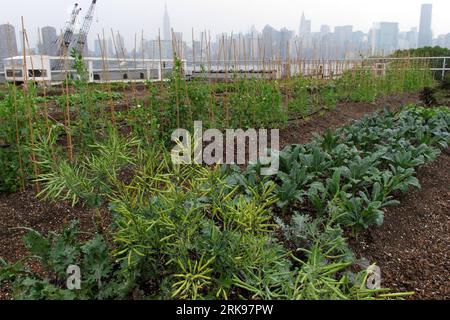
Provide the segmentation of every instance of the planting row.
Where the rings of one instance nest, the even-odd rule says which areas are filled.
[[[9,92],[0,99],[0,191],[14,191],[20,188],[24,189],[30,181],[39,175],[40,169],[38,164],[41,160],[34,150],[41,139],[55,146],[51,151],[54,157],[64,157],[71,161],[78,152],[83,152],[107,133],[110,124],[120,129],[123,134],[131,132],[147,145],[157,142],[168,142],[174,129],[179,128],[192,129],[193,121],[203,121],[204,128],[275,128],[284,127],[290,118],[305,117],[318,110],[334,108],[339,101],[373,101],[378,97],[396,92],[415,91],[433,84],[432,74],[419,64],[411,62],[408,66],[392,63],[388,67],[384,75],[380,76],[365,67],[356,68],[333,80],[298,77],[279,81],[234,79],[232,83],[217,83],[198,81],[185,81],[177,71],[182,65],[177,64],[178,68],[169,82],[156,84],[148,83],[144,94],[136,92],[135,84],[131,84],[131,96],[112,92],[112,85],[91,86],[87,82],[83,61],[75,57],[78,78],[63,87],[61,96],[47,96],[30,84],[23,90],[13,86],[9,87]],[[63,152],[58,151],[58,146],[64,146]]]

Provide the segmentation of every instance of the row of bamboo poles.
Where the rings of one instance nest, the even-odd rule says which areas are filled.
[[[195,72],[198,64],[206,67],[202,70],[208,75],[206,83],[209,91],[209,117],[215,118],[214,110],[215,100],[219,98],[214,94],[216,82],[212,80],[213,65],[216,61],[224,73],[224,81],[229,83],[233,78],[236,67],[243,63],[245,75],[252,70],[261,70],[264,78],[267,71],[272,75],[266,80],[275,80],[272,71],[284,75],[279,80],[285,89],[284,95],[286,108],[292,94],[291,78],[297,75],[305,75],[321,81],[327,81],[341,75],[344,71],[353,70],[354,77],[357,69],[364,66],[364,61],[357,62],[353,61],[317,59],[308,60],[302,59],[302,48],[295,43],[295,57],[290,57],[290,43],[286,42],[287,54],[284,60],[274,56],[275,48],[267,50],[264,39],[258,35],[256,42],[256,55],[261,59],[254,60],[255,47],[249,48],[241,35],[221,36],[219,40],[215,56],[213,56],[213,45],[211,41],[211,33],[205,31],[201,33],[200,47],[196,45],[194,28],[192,30],[192,45],[191,60]],[[51,117],[47,100],[47,87],[42,85],[43,106],[37,113],[33,112],[33,102],[29,93],[28,81],[35,81],[35,73],[24,72],[25,80],[23,86],[25,114],[28,128],[29,161],[32,165],[33,174],[36,178],[40,174],[37,155],[34,150],[36,146],[34,127],[35,117],[41,115],[44,119],[46,135],[51,131],[50,121]],[[71,87],[70,74],[72,70],[70,54],[67,49],[60,51],[60,59],[63,63],[65,76],[63,91],[65,99],[63,127],[65,131],[68,161],[73,162],[75,158],[72,131],[72,124],[70,98],[75,88]],[[109,95],[107,103],[112,124],[116,126],[116,113],[109,76],[109,62],[106,33],[103,29],[102,34],[97,34],[97,40],[100,45],[103,81],[100,85],[101,89]],[[18,87],[12,85],[15,119],[16,143],[18,147],[19,169],[22,190],[26,187],[25,162],[20,147],[24,141],[20,134],[17,94]],[[192,110],[187,81],[175,81],[177,126],[181,124],[180,113],[180,107],[182,103]],[[132,70],[127,63],[122,63],[126,59],[126,51],[122,41],[115,41],[122,38],[120,33],[110,30],[116,60],[119,70],[128,73]],[[138,35],[134,36],[134,48],[132,55],[135,71],[140,61],[144,67],[146,58],[151,55],[145,51],[144,30],[140,36],[141,56],[138,58]],[[172,29],[173,73],[178,58],[188,59],[183,39],[178,39]],[[22,26],[23,70],[28,71],[27,56],[32,53],[23,17]],[[138,95],[137,82],[130,80],[131,94],[125,95],[125,104],[130,108],[137,101]],[[226,121],[229,124],[230,116],[229,86],[225,86],[225,91],[223,95]],[[163,62],[163,55],[161,35],[159,30],[158,35],[158,55],[152,52],[153,57],[158,56],[161,70]],[[158,89],[161,100],[166,95],[164,80],[154,84]],[[412,59],[403,59],[401,63],[401,68],[410,68]],[[184,71],[180,68],[178,78],[184,79]],[[34,182],[35,189],[38,193],[41,188],[38,182]],[[38,34],[39,42],[42,43],[42,35],[39,29]],[[424,59],[422,68],[426,68],[428,62]],[[41,63],[43,64],[44,57],[41,51]],[[75,104],[75,115],[79,114]],[[194,121],[192,111],[189,115]],[[12,42],[8,38],[9,48]],[[92,90],[92,86],[87,86],[88,90]],[[52,148],[53,157],[57,157]],[[35,66],[30,66],[33,71]]]

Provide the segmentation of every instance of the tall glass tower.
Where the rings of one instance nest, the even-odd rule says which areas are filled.
[[[431,27],[432,21],[432,4],[423,4],[421,10],[421,15],[419,32],[418,45],[419,48],[428,46],[432,46],[433,42],[433,36]]]
[[[165,6],[165,10],[163,20],[163,40],[172,40],[171,32],[171,28],[169,14],[168,15],[167,3]]]

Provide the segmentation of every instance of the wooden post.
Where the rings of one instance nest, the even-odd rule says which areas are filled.
[[[20,143],[20,139],[19,118],[18,114],[17,93],[17,88],[15,84],[16,82],[16,66],[14,60],[10,60],[12,61],[13,81],[12,92],[13,90],[13,103],[14,107],[15,125],[15,134],[18,156],[19,164],[19,168],[18,170],[20,182],[21,191],[25,191],[25,181],[22,154]],[[8,46],[9,56],[12,57],[13,55],[11,43],[12,41],[10,34],[11,34],[11,25],[7,22],[8,27],[7,46]],[[21,71],[24,72],[24,70]]]
[[[30,154],[30,160],[32,164],[35,177],[36,180],[39,175],[39,170],[35,153],[34,126],[33,112],[30,99],[30,92],[28,86],[28,70],[26,58],[26,53],[27,45],[28,41],[24,23],[24,19],[25,18],[21,17],[22,27],[23,52],[24,66],[24,99],[29,129],[29,136],[31,149]],[[40,191],[40,185],[38,181],[35,181],[35,187],[38,194]],[[30,57],[31,66],[32,70],[33,82],[34,80],[34,67],[32,62],[32,58]]]
[[[179,86],[179,82],[180,78],[177,78],[181,76],[179,75],[178,74],[175,83],[176,103],[177,124],[177,128],[180,128],[180,107]],[[173,59],[173,69],[172,71],[175,76],[176,71],[176,67],[177,59],[179,59],[177,55],[176,44],[176,38],[173,29],[172,30],[172,39]]]
[[[443,60],[442,74],[442,78],[440,79],[444,80],[445,79],[446,71],[446,57],[444,57]]]

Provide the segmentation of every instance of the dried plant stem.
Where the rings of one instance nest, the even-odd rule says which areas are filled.
[[[115,109],[114,104],[112,97],[112,92],[111,87],[109,84],[109,71],[108,73],[109,68],[108,64],[107,55],[108,55],[107,44],[104,29],[102,32],[102,39],[100,39],[100,35],[98,33],[97,37],[100,44],[100,48],[102,57],[102,63],[103,75],[105,80],[103,81],[106,83],[106,87],[108,91],[108,95],[109,97],[108,102],[110,111],[111,119],[113,127],[117,126],[116,125]]]
[[[73,149],[71,129],[70,108],[70,103],[69,76],[68,63],[67,48],[64,48],[64,60],[65,82],[65,108],[64,112],[65,118],[65,128],[67,140],[68,156],[68,160],[72,163],[74,159],[73,154]]]
[[[179,81],[178,81],[181,74],[181,70],[180,69],[180,74],[176,75],[175,87],[176,101],[176,114],[177,128],[180,128],[180,106],[179,85]],[[173,29],[172,30],[172,42],[173,62],[173,71],[175,74],[176,70],[176,66],[178,62],[177,50],[176,45],[176,38]]]
[[[18,112],[17,93],[17,89],[15,84],[16,82],[16,65],[14,61],[12,62],[13,80],[13,87],[12,85],[13,97],[14,112],[15,122],[15,136],[17,149],[19,166],[18,171],[20,181],[20,185],[21,191],[25,190],[24,164],[23,162],[20,137],[19,120]],[[7,43],[9,54],[10,56],[14,56],[13,55],[11,44],[12,39],[11,38],[11,30],[8,30]],[[8,28],[10,28],[10,24],[8,22]],[[23,73],[26,70],[22,69],[22,70]]]
[[[30,160],[32,164],[35,178],[39,177],[39,170],[36,157],[35,150],[34,129],[34,125],[33,112],[30,97],[30,93],[28,85],[28,78],[27,55],[27,46],[28,40],[23,17],[21,17],[22,26],[23,62],[25,72],[24,73],[24,100],[26,111],[26,115],[28,120],[30,147]],[[38,181],[35,181],[35,190],[38,194],[40,191],[40,185]],[[32,66],[33,81],[35,82],[34,75],[34,66]],[[32,64],[32,59],[30,59],[31,63]]]

